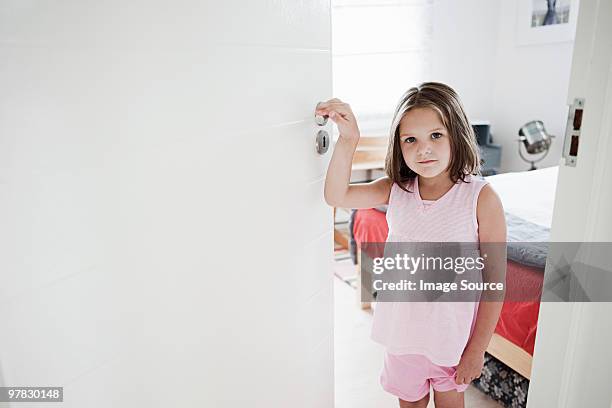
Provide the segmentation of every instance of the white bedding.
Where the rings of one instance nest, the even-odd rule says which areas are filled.
[[[505,211],[536,224],[550,228],[551,224],[555,193],[557,182],[558,166],[530,171],[505,173],[487,177],[486,178],[500,197]]]

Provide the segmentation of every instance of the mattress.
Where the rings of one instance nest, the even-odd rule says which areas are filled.
[[[558,166],[530,171],[505,173],[497,175],[486,177],[499,196],[505,211],[516,216],[536,224],[549,228],[551,227],[555,193],[557,182],[558,170]]]

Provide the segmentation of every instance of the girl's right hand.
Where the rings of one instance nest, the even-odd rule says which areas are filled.
[[[315,113],[318,115],[329,116],[338,127],[340,138],[356,143],[359,141],[360,133],[356,119],[351,109],[349,104],[342,102],[340,99],[334,98],[325,102],[321,102],[317,105]]]

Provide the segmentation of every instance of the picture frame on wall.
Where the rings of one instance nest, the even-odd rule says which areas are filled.
[[[521,46],[550,43],[565,42],[570,42],[574,40],[579,4],[579,0],[517,0],[516,27],[516,44]]]

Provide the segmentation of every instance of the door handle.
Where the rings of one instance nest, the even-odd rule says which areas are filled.
[[[325,126],[327,123],[328,119],[328,115],[321,115],[315,114],[315,123],[319,126]],[[318,102],[315,108],[316,111],[317,107],[323,102]]]
[[[328,120],[328,116],[326,115],[315,115],[315,123],[319,126],[324,126],[326,125]]]

